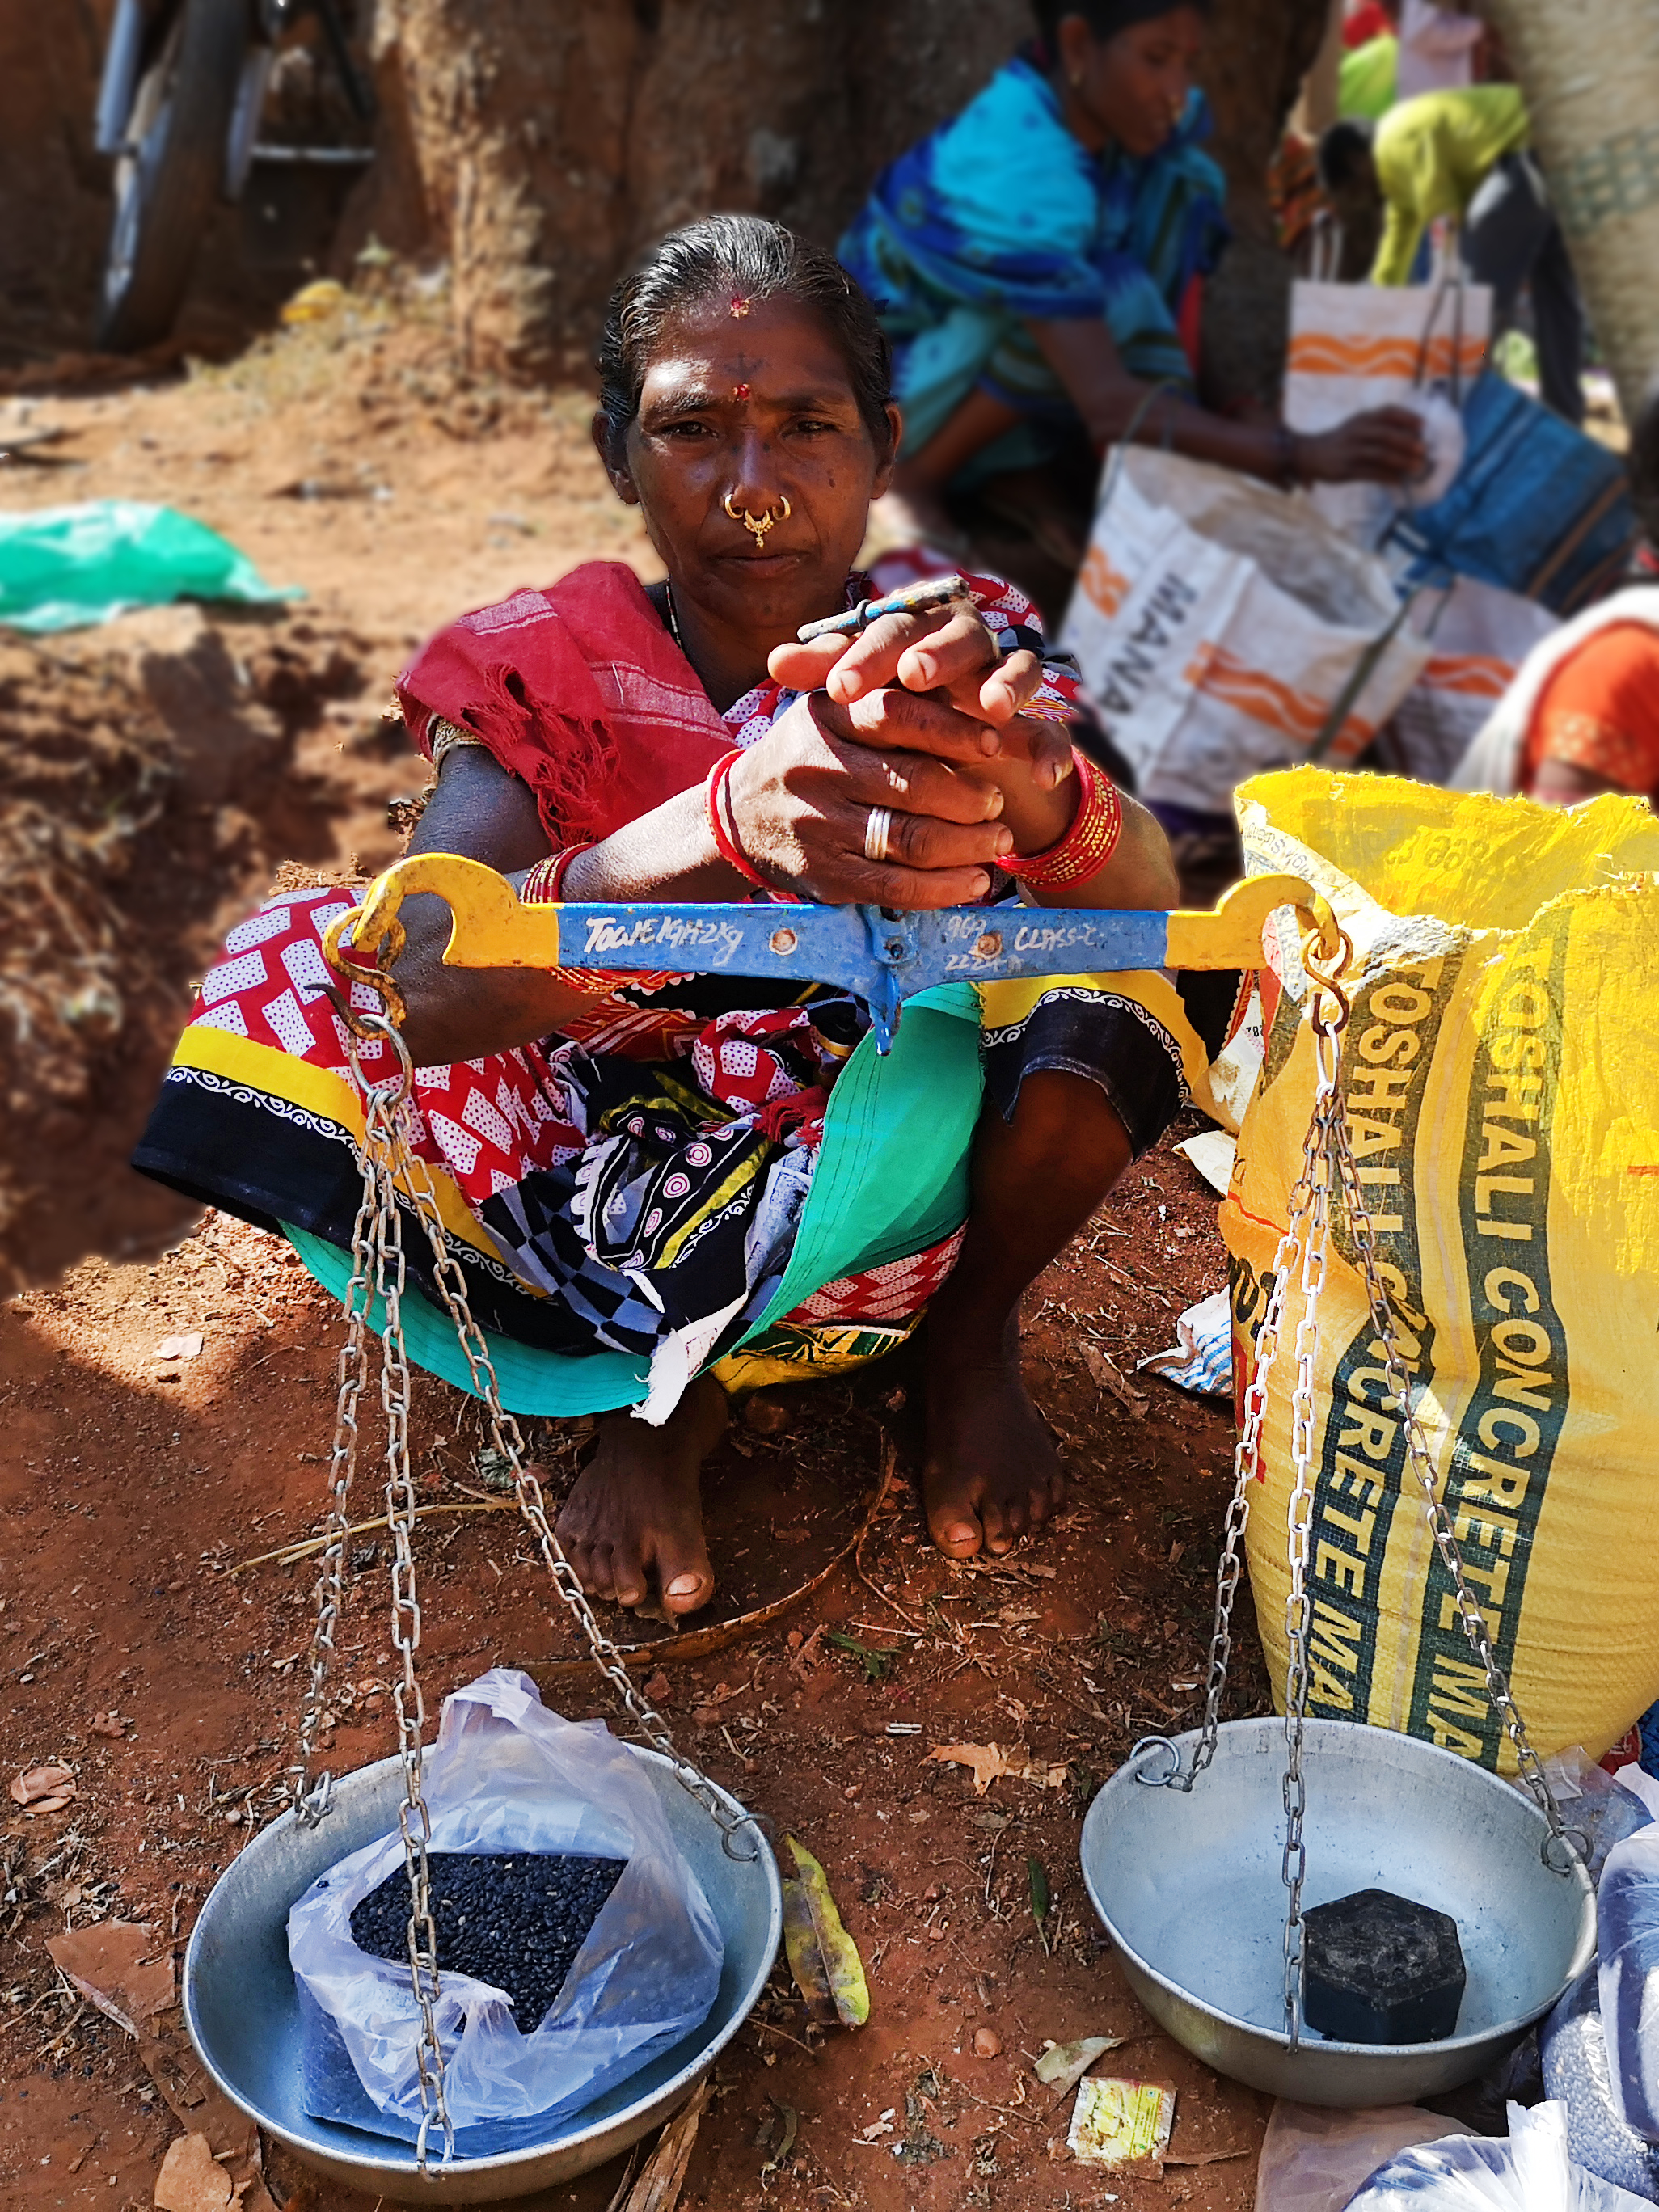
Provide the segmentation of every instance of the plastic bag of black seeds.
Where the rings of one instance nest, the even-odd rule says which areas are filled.
[[[602,2096],[702,2023],[717,1993],[724,1953],[718,1926],[697,1879],[678,1850],[646,1768],[599,1723],[572,1723],[542,1706],[533,1682],[517,1670],[495,1669],[445,1700],[437,1742],[423,1765],[441,1990],[436,2015],[458,2152],[479,2156],[544,2139],[549,2125]],[[396,1829],[342,1860],[301,1895],[289,1915],[289,1950],[301,2000],[302,2101],[311,2115],[412,2141],[422,2119],[417,2059],[420,2023],[406,1960],[408,1894],[402,1836]]]

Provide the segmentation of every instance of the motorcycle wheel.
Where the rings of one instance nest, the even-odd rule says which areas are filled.
[[[167,336],[182,305],[198,245],[219,198],[225,171],[227,137],[250,30],[246,0],[182,0],[157,54],[138,81],[124,149],[113,173],[114,208],[94,336],[100,350],[130,353]]]

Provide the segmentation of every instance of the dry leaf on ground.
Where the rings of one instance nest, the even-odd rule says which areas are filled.
[[[261,2146],[257,2124],[213,2085],[188,2041],[175,2010],[158,2023],[155,2034],[139,2034],[138,2054],[156,2087],[180,2124],[189,2132],[204,2135],[214,2156],[230,2171],[240,2212],[276,2212],[276,2207],[260,2175]]]
[[[205,2136],[186,2133],[170,2143],[155,2185],[154,2202],[158,2212],[225,2212],[235,2193],[230,2173],[215,2160]]]
[[[1080,1345],[1080,1354],[1086,1370],[1097,1386],[1110,1392],[1135,1419],[1144,1418],[1148,1409],[1148,1399],[1132,1386],[1110,1356],[1097,1343],[1086,1340]]]
[[[870,2001],[863,1963],[856,1945],[843,1926],[821,1864],[791,1836],[786,1839],[796,1863],[799,1879],[782,1881],[785,1945],[791,1971],[813,2017],[828,2025],[838,2021],[848,2027],[861,2027],[869,2018]]]
[[[676,2212],[702,2118],[712,2092],[712,2079],[705,2075],[682,2111],[667,2124],[624,2203],[621,2212]]]
[[[11,1781],[9,1792],[15,1803],[35,1812],[56,1811],[70,1803],[78,1793],[75,1777],[70,1768],[54,1763],[32,1768]]]
[[[1035,2069],[1038,2081],[1064,2094],[1079,2081],[1099,2057],[1121,2046],[1127,2039],[1109,2037],[1087,2037],[1051,2045],[1037,2061]]]
[[[174,1972],[170,1946],[154,1929],[136,1923],[106,1923],[46,1939],[47,1954],[85,1998],[128,2033],[135,2035],[175,2002]]]
[[[985,1796],[994,1779],[1006,1778],[1029,1782],[1041,1787],[1062,1787],[1068,1773],[1066,1765],[1032,1761],[1022,1746],[1011,1751],[996,1745],[959,1744],[936,1747],[929,1754],[930,1760],[963,1765],[972,1768],[975,1795]]]

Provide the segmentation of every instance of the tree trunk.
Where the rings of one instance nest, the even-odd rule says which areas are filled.
[[[1632,421],[1659,370],[1659,33],[1655,0],[1492,0],[1492,10],[1531,111],[1536,147],[1602,352],[1611,368],[1627,422]]]
[[[714,208],[775,214],[811,236],[833,241],[883,164],[963,104],[1033,30],[1026,0],[380,0],[376,37],[384,155],[356,206],[348,246],[371,228],[393,246],[411,246],[421,232],[451,260],[458,320],[475,362],[521,374],[562,375],[583,370],[616,273],[666,228]],[[1264,180],[1286,113],[1320,45],[1328,0],[1218,0],[1204,76],[1218,116],[1215,150],[1229,176],[1231,215],[1243,235],[1265,246],[1273,236]]]

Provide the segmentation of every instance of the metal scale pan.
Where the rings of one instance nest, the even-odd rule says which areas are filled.
[[[1135,1994],[1158,2024],[1210,2066],[1261,2091],[1310,2104],[1349,2107],[1410,2103],[1474,2079],[1512,2047],[1591,1960],[1596,1943],[1594,1893],[1581,1862],[1558,1874],[1541,1857],[1549,1825],[1529,1797],[1456,1754],[1413,1737],[1339,1721],[1305,1723],[1310,1904],[1373,1887],[1403,1893],[1455,1917],[1469,1977],[1454,2039],[1428,2045],[1370,2045],[1328,2042],[1307,2028],[1294,2053],[1284,2021],[1284,1723],[1265,1718],[1227,1723],[1219,1729],[1215,1760],[1187,1796],[1139,1782],[1136,1765],[1169,1755],[1159,1748],[1127,1761],[1097,1795],[1084,1825],[1081,1850],[1085,1883]],[[1188,1765],[1199,1739],[1195,1730],[1171,1740]]]
[[[1219,2071],[1279,2097],[1340,2107],[1404,2104],[1471,2081],[1511,2048],[1588,1964],[1596,1947],[1595,1896],[1583,1857],[1531,1743],[1468,1582],[1400,1345],[1361,1176],[1343,1115],[1339,1074],[1351,1003],[1341,984],[1353,950],[1339,927],[1334,945],[1310,934],[1302,951],[1315,1075],[1313,1114],[1255,1341],[1218,1566],[1203,1725],[1179,1737],[1146,1739],[1097,1796],[1085,1820],[1080,1850],[1085,1884],[1138,1997],[1174,2038]],[[1362,1723],[1307,1719],[1310,1629],[1309,1527],[1321,1467],[1316,1375],[1319,1311],[1334,1217],[1340,1206],[1364,1286],[1390,1405],[1400,1408],[1407,1463],[1401,1488],[1419,1491],[1433,1547],[1454,1585],[1455,1609],[1527,1793],[1434,1743]],[[1328,2040],[1305,2018],[1306,1911],[1376,1889],[1452,1917],[1468,1974],[1454,2033],[1437,2040],[1395,2045]],[[1289,1410],[1285,1717],[1220,1723],[1243,1543],[1264,1459],[1268,1386],[1290,1318],[1291,1285],[1300,1285]]]
[[[717,1998],[703,2025],[605,2097],[553,2129],[545,2145],[431,2166],[422,2179],[413,2146],[309,2116],[301,2102],[299,2008],[286,1939],[289,1910],[316,1878],[351,1851],[396,1829],[404,1787],[401,1761],[394,1755],[336,1782],[329,1816],[317,1826],[302,1827],[290,1810],[252,1839],[216,1884],[191,1936],[183,1974],[184,2014],[195,2048],[221,2090],[313,2168],[351,2188],[398,2203],[482,2204],[513,2198],[566,2181],[614,2158],[664,2123],[682,2105],[757,2002],[773,1965],[781,1931],[781,1891],[771,1850],[742,1862],[723,1853],[720,1832],[659,1754],[629,1744],[647,1769],[676,1844],[699,1879],[719,1924],[726,1952]],[[720,1790],[728,1809],[740,1811],[734,1798]]]

